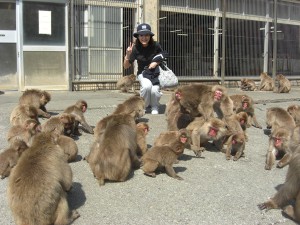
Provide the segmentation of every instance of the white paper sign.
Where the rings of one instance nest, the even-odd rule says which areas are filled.
[[[51,35],[52,32],[51,27],[51,11],[47,11],[39,10],[39,34],[44,34]]]

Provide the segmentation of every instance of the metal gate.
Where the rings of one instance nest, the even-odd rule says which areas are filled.
[[[278,0],[159,0],[157,23],[159,30],[158,40],[164,49],[169,52],[168,64],[178,76],[181,82],[220,80],[225,78],[225,81],[238,80],[243,77],[258,79],[261,72],[274,73],[274,65],[276,69],[275,73],[282,73],[292,79],[300,79],[300,3],[296,1],[281,1],[275,4]],[[126,49],[132,37],[136,24],[143,22],[144,15],[151,12],[144,8],[142,0],[115,1],[111,0],[105,1],[72,0],[70,4],[71,36],[71,66],[72,81],[74,88],[78,84],[85,85],[86,89],[96,88],[101,89],[115,89],[115,83],[119,77],[133,72],[133,70],[123,70],[122,61]]]

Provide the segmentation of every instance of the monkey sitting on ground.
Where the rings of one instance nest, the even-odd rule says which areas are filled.
[[[31,144],[31,140],[35,134],[41,131],[41,126],[38,121],[37,121],[34,119],[27,119],[23,125],[17,125],[13,126],[8,130],[7,135],[7,141],[11,144],[15,139],[20,140],[24,141],[29,147]]]
[[[268,108],[266,112],[266,120],[267,128],[273,130],[278,127],[285,127],[289,129],[293,129],[296,125],[294,120],[292,116],[284,109],[280,107],[270,107],[272,108]]]
[[[81,135],[81,134],[78,129],[78,125],[81,124],[86,131],[92,134],[94,133],[93,129],[89,126],[85,119],[84,114],[86,111],[88,107],[87,102],[83,100],[78,100],[75,104],[68,107],[64,110],[64,113],[67,113],[73,115],[75,120],[73,132],[74,135]]]
[[[136,126],[137,138],[137,154],[141,156],[145,154],[146,153],[148,149],[147,146],[146,137],[149,131],[149,125],[147,123],[143,122],[139,122]]]
[[[268,151],[266,157],[265,168],[266,170],[270,170],[274,164],[276,159],[280,159],[277,165],[278,168],[282,168],[287,165],[290,161],[294,150],[290,145],[291,140],[292,130],[284,127],[277,127],[273,129],[271,134],[269,138],[269,146]]]
[[[242,78],[241,81],[241,87],[240,85],[241,90],[246,91],[253,91],[257,90],[256,85],[254,81],[255,80],[253,80],[246,78]]]
[[[11,113],[10,118],[10,124],[13,126],[17,125],[21,125],[23,126],[26,120],[30,119],[34,119],[35,120],[39,123],[38,114],[37,109],[34,107],[30,105],[16,105],[18,106],[14,107]]]
[[[46,118],[50,118],[51,116],[47,111],[45,106],[51,99],[51,94],[46,91],[44,91],[36,89],[29,89],[25,91],[19,99],[19,104],[31,105],[37,109],[38,115]]]
[[[218,102],[222,102],[227,99],[227,90],[225,87],[218,85],[213,86],[201,84],[192,84],[183,86],[175,90],[175,97],[179,102],[182,107],[193,117],[203,116],[206,120],[213,116],[214,109],[213,106]]]
[[[234,156],[233,160],[235,161],[239,159],[244,153],[245,147],[245,142],[247,141],[247,137],[245,133],[245,131],[242,127],[242,124],[246,123],[244,122],[245,118],[247,118],[245,112],[241,112],[238,114],[236,114],[229,117],[224,118],[224,122],[225,121],[228,128],[228,131],[225,137],[224,141],[227,146],[225,151],[226,159],[229,160],[231,159],[231,155],[235,155]]]
[[[274,82],[272,78],[273,77],[271,77],[266,73],[264,72],[260,74],[260,84],[258,89],[262,91],[273,91],[274,87]]]
[[[252,98],[251,97],[247,95],[243,95],[235,94],[236,95],[231,95],[230,98],[232,99],[233,103],[233,111],[237,113],[242,112],[246,112],[248,116],[248,118],[247,127],[251,127],[251,125],[257,128],[262,129],[262,126],[258,123],[254,110],[254,105],[253,107],[254,102]]]
[[[17,225],[26,224],[60,224],[65,225],[69,224],[80,216],[76,210],[69,211],[66,191],[70,191],[72,184],[72,172],[71,168],[66,161],[62,149],[57,145],[58,135],[54,132],[41,132],[34,136],[32,146],[23,153],[14,169],[11,172],[7,192],[9,204],[11,210],[15,221]]]
[[[277,74],[275,78],[275,82],[278,82],[278,86],[276,91],[275,89],[274,92],[279,93],[289,93],[291,89],[291,83],[285,76],[281,74]]]
[[[69,136],[71,135],[74,128],[75,118],[72,114],[66,113],[62,113],[62,114],[55,116],[52,117],[42,124],[42,131],[44,132],[51,131],[55,129],[56,130],[58,134]]]
[[[133,122],[135,125],[134,119],[129,115],[124,116],[124,115],[117,114],[109,117],[110,120],[106,119],[106,126],[102,128],[99,132],[100,136],[96,138],[91,148],[89,155],[85,157],[88,162],[93,173],[100,185],[105,185],[105,180],[116,181],[125,181],[132,170],[132,168],[137,168],[140,166],[140,162],[138,158],[136,153],[137,149],[137,140],[136,127],[132,127]]]
[[[118,79],[116,86],[118,90],[119,88],[121,92],[128,93],[129,91],[130,86],[131,88],[133,93],[135,93],[136,92],[134,87],[134,83],[136,79],[136,75],[135,74],[131,74],[131,75],[124,76],[120,78],[119,77],[119,81]]]
[[[205,118],[203,117],[196,117],[193,122],[192,122],[188,125],[186,129],[190,132],[191,138],[191,148],[194,152],[197,157],[200,157],[202,152],[206,150],[204,146],[203,145],[207,143],[209,141],[213,141],[217,148],[219,148],[218,144],[218,140],[221,140],[227,133],[227,126],[224,121],[220,120],[221,119],[211,117],[209,120],[205,120]]]
[[[4,178],[9,176],[10,174],[11,169],[16,165],[18,160],[21,155],[28,147],[24,141],[15,139],[17,140],[15,140],[11,142],[9,147],[0,153],[0,173],[1,179],[5,179]]]
[[[155,146],[150,149],[143,155],[142,160],[142,167],[141,167],[145,174],[152,177],[156,177],[155,171],[160,168],[163,167],[166,171],[167,175],[174,178],[179,180],[183,180],[184,179],[179,176],[178,176],[174,170],[173,165],[175,163],[178,161],[178,156],[182,154],[185,148],[185,145],[188,139],[187,137],[180,137],[180,142],[176,141],[173,145]]]
[[[193,121],[194,118],[182,107],[177,99],[176,100],[175,93],[173,93],[170,98],[166,106],[165,114],[167,122],[167,130],[172,131],[176,131],[186,127],[189,123]]]
[[[265,202],[257,205],[260,210],[265,210],[282,208],[285,215],[297,222],[300,223],[300,152],[300,148],[297,154],[295,154],[290,162],[288,170],[286,176],[284,184],[280,187],[277,193],[271,198]],[[294,206],[290,204],[291,200],[295,200]]]
[[[293,118],[296,124],[296,125],[300,125],[300,106],[298,105],[293,105],[295,104],[288,106],[287,111]]]
[[[134,95],[125,100],[123,103],[117,105],[117,107],[112,114],[120,114],[122,113],[131,115],[135,120],[137,120],[143,116],[144,116],[145,112],[145,102],[143,98],[137,95]]]
[[[76,159],[78,152],[78,147],[75,141],[70,137],[62,135],[60,135],[58,139],[58,144],[62,149],[65,154],[66,160],[69,162],[74,162]]]

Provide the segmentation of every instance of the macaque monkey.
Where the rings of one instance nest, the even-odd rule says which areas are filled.
[[[289,145],[291,137],[292,131],[283,127],[277,127],[273,129],[271,134],[269,138],[269,146],[268,151],[266,157],[265,169],[267,170],[271,170],[271,169],[274,164],[276,159],[281,158],[277,164],[277,168],[281,168],[287,165],[290,161],[293,153]]]
[[[37,109],[38,115],[46,118],[50,118],[51,116],[47,111],[45,106],[51,99],[51,94],[46,91],[44,91],[36,89],[28,89],[30,90],[26,90],[19,99],[19,104],[31,105]]]
[[[147,147],[146,137],[149,131],[149,125],[147,123],[143,122],[139,122],[136,126],[137,138],[137,154],[142,156],[143,155],[147,152],[148,148]]]
[[[7,141],[10,143],[14,142],[16,139],[24,141],[29,147],[31,145],[31,141],[34,135],[39,132],[41,131],[41,126],[38,121],[37,121],[34,119],[27,119],[23,125],[15,125],[10,128],[7,133]]]
[[[294,120],[292,116],[284,109],[280,107],[270,107],[272,108],[268,108],[266,114],[266,120],[267,128],[272,130],[278,127],[285,127],[291,129],[293,129],[296,125]]]
[[[181,136],[180,138],[180,142],[176,141],[173,145],[165,145],[155,146],[150,149],[142,156],[142,167],[141,167],[145,174],[152,177],[156,177],[155,171],[160,168],[164,168],[166,172],[169,176],[179,180],[183,180],[184,179],[179,176],[178,176],[174,170],[173,165],[175,162],[176,164],[178,160],[178,156],[182,154],[185,148],[185,145],[188,139],[187,137]]]
[[[193,121],[194,118],[182,107],[177,99],[176,100],[175,94],[174,92],[171,96],[171,97],[166,105],[166,107],[165,114],[167,122],[167,130],[172,131],[176,131],[186,127],[189,123]]]
[[[254,102],[252,98],[251,97],[247,95],[243,95],[235,94],[236,95],[231,95],[230,98],[232,99],[233,103],[233,111],[237,113],[242,112],[246,112],[248,116],[248,118],[247,127],[251,127],[251,125],[257,128],[262,129],[262,126],[258,123],[254,110],[254,105],[253,107]]]
[[[30,105],[17,105],[12,111],[10,117],[10,123],[12,126],[17,125],[24,125],[25,121],[29,119],[33,119],[39,122],[37,109],[34,107]]]
[[[9,176],[12,168],[16,165],[18,160],[21,155],[28,147],[24,141],[15,139],[17,140],[15,140],[11,142],[9,147],[0,153],[0,173],[1,179],[5,179],[4,178]]]
[[[280,187],[276,194],[265,202],[257,205],[260,210],[265,210],[282,208],[285,215],[297,222],[300,223],[300,158],[299,149],[297,154],[295,154],[290,162],[288,170],[286,176],[284,184]],[[289,204],[294,200],[294,205]]]
[[[240,112],[240,113],[232,115],[232,116],[224,118],[224,120],[227,126],[228,130],[228,131],[224,137],[224,141],[226,146],[227,144],[226,151],[226,159],[229,160],[231,159],[231,155],[234,154],[234,156],[233,160],[235,161],[237,160],[243,155],[245,147],[245,143],[248,139],[244,128],[243,130],[243,126],[247,120],[247,114],[244,112]]]
[[[134,95],[125,100],[123,103],[117,105],[117,107],[113,113],[111,114],[120,114],[122,113],[131,115],[135,120],[136,120],[144,116],[145,112],[145,102],[143,98],[137,95]]]
[[[204,146],[202,146],[208,142],[209,141],[213,141],[215,145],[216,144],[218,145],[217,141],[223,138],[227,133],[227,126],[224,121],[220,120],[221,119],[211,117],[209,120],[205,120],[205,118],[201,117],[196,117],[193,122],[192,122],[188,125],[186,129],[190,132],[191,138],[191,148],[194,152],[197,157],[200,157],[202,152],[206,150]]]
[[[118,90],[119,88],[121,92],[123,92],[128,93],[129,91],[130,86],[131,88],[133,93],[135,93],[134,83],[136,79],[136,75],[135,74],[131,74],[131,75],[124,76],[120,78],[119,77],[119,81],[118,79],[116,86]]]
[[[9,205],[16,224],[18,225],[29,224],[56,224],[65,225],[69,224],[80,216],[75,209],[70,212],[67,200],[67,195],[66,191],[70,191],[72,184],[72,171],[65,158],[62,149],[57,145],[58,135],[54,132],[41,132],[34,136],[32,146],[23,153],[14,169],[11,172],[7,192]]]
[[[298,105],[290,105],[289,107],[288,105],[287,111],[293,118],[296,124],[296,125],[300,125],[300,106]]]
[[[241,81],[241,87],[240,85],[241,90],[246,91],[253,91],[257,90],[256,86],[255,81],[247,78],[242,78]]]
[[[124,123],[125,120],[127,122],[125,123],[134,129],[136,129],[136,124],[134,118],[133,120],[131,119],[132,117],[131,115],[122,113],[123,114],[112,114],[105,117],[100,120],[96,125],[94,129],[94,137],[96,140],[101,138],[107,126],[108,122],[109,122],[112,120],[121,124]]]
[[[62,149],[65,154],[66,159],[68,162],[72,162],[76,161],[76,159],[78,152],[78,147],[75,141],[70,137],[62,135],[60,135],[58,139],[58,144]]]
[[[132,168],[137,168],[140,166],[140,162],[138,158],[136,153],[137,149],[137,138],[136,127],[132,127],[132,123],[135,123],[133,118],[129,115],[125,116],[121,114],[117,114],[110,117],[106,121],[106,126],[99,130],[100,136],[96,138],[91,148],[89,155],[85,157],[95,177],[98,181],[99,185],[104,185],[106,180],[123,182],[122,181],[128,180],[128,176],[132,170]]]
[[[70,136],[72,133],[74,127],[75,119],[74,115],[67,113],[62,113],[62,114],[55,116],[52,117],[44,123],[42,125],[42,131],[47,132],[47,131],[51,131],[55,129],[58,133],[63,135]]]
[[[281,74],[277,74],[275,78],[275,82],[278,82],[278,86],[276,91],[275,89],[274,92],[279,93],[289,93],[291,89],[291,83],[285,76]]]
[[[264,72],[260,74],[260,84],[258,89],[262,91],[273,91],[274,87],[274,82],[272,78],[273,77],[271,77],[265,72]]]
[[[203,116],[207,120],[213,116],[214,111],[213,106],[216,102],[221,102],[225,100],[227,95],[227,90],[225,87],[218,85],[213,86],[201,84],[192,84],[190,85],[183,86],[175,90],[175,96],[178,101],[183,108],[193,117]]]
[[[89,126],[85,119],[84,114],[86,111],[88,107],[87,102],[83,100],[78,100],[75,104],[68,107],[64,110],[64,113],[67,113],[73,115],[75,120],[73,134],[76,135],[81,135],[81,134],[78,129],[78,125],[81,124],[86,131],[92,134],[94,133],[93,129]]]
[[[158,137],[154,140],[154,145],[152,146],[162,146],[166,145],[171,147],[177,143],[182,143],[181,139],[183,138],[183,139],[187,138],[185,144],[187,148],[190,143],[190,139],[189,134],[187,130],[183,128],[177,131],[165,131],[160,133]]]
[[[245,135],[243,132],[238,132],[240,133],[235,133],[230,136],[225,144],[227,145],[226,150],[226,159],[229,160],[231,159],[231,155],[234,154],[234,156],[233,160],[235,161],[239,159],[243,154],[244,153],[245,145],[246,140]]]
[[[224,119],[222,118],[227,117],[233,115],[234,111],[233,110],[233,103],[232,99],[228,96],[226,95],[223,100],[224,101],[216,101],[213,106],[213,108],[216,114],[219,119]]]

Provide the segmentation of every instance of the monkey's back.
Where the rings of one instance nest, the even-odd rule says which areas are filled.
[[[45,146],[33,146],[23,153],[14,169],[12,170],[9,181],[7,193],[8,193],[9,204],[14,216],[16,222],[27,224],[50,224],[54,222],[54,215],[61,197],[66,195],[61,183],[64,179],[68,179],[67,177],[63,177],[63,172],[67,169],[71,170],[70,166],[64,161],[63,151],[58,146],[45,144]]]

